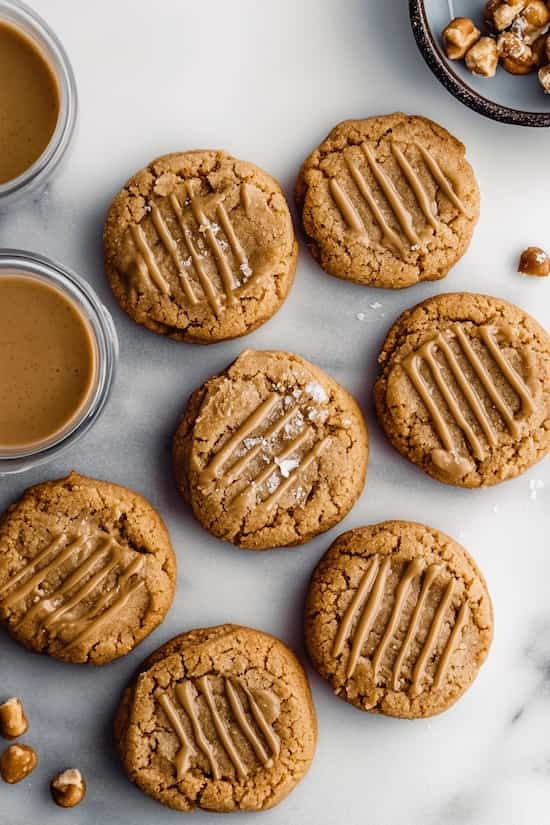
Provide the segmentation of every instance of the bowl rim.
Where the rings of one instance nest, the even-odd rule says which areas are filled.
[[[418,47],[425,61],[432,72],[451,94],[462,103],[479,114],[499,122],[527,127],[550,127],[550,112],[541,112],[516,109],[493,101],[476,91],[463,80],[449,65],[442,55],[428,22],[424,0],[409,0],[409,14],[412,30]]]

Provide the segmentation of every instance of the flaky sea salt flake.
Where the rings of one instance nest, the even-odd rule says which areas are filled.
[[[320,404],[326,403],[328,400],[328,396],[326,392],[322,386],[317,382],[313,381],[308,383],[305,388],[306,393],[316,402]]]
[[[283,478],[288,478],[290,474],[295,468],[299,466],[299,460],[292,458],[280,459],[277,457],[275,457],[275,462],[278,466],[281,474]]]

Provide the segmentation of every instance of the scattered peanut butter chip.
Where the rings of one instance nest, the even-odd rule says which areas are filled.
[[[0,704],[0,735],[7,739],[14,739],[24,734],[28,729],[28,720],[25,714],[21,700],[17,697],[13,697]]]
[[[4,781],[10,784],[18,783],[28,776],[35,768],[38,760],[36,753],[32,747],[25,745],[14,744],[9,746],[0,757],[0,775]]]
[[[72,808],[79,804],[84,798],[86,794],[86,783],[81,773],[78,769],[73,768],[65,770],[58,774],[51,780],[50,787],[53,800],[58,806],[66,808]]]
[[[522,274],[539,277],[545,277],[550,275],[550,257],[546,251],[538,247],[528,247],[521,254],[518,266],[518,271]]]

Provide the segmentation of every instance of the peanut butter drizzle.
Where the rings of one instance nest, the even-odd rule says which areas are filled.
[[[424,575],[421,590],[403,643],[393,666],[392,677],[392,688],[397,691],[399,688],[399,683],[400,673],[410,647],[415,638],[421,616],[429,591],[434,580],[441,571],[441,566],[433,564],[426,569]]]
[[[315,445],[301,460],[298,466],[289,474],[288,478],[284,479],[275,491],[259,505],[259,509],[272,510],[286,492],[293,484],[297,477],[301,474],[319,457],[330,442],[330,436],[327,436]],[[290,454],[290,450],[286,450],[277,458],[285,458]]]
[[[336,658],[343,653],[345,642],[349,639],[353,621],[364,601],[364,606],[352,639],[351,650],[346,669],[346,679],[351,678],[355,671],[362,649],[367,642],[384,597],[386,582],[391,569],[391,558],[387,557],[381,562],[380,557],[374,556],[362,577],[351,601],[342,618],[333,646],[332,655]],[[376,684],[381,665],[389,644],[398,628],[403,609],[415,579],[422,575],[422,560],[414,559],[408,563],[396,589],[392,612],[379,643],[371,656],[373,679]],[[442,569],[438,564],[432,564],[425,570],[421,587],[406,633],[391,670],[391,686],[394,691],[399,690],[400,673],[416,636],[429,591]],[[446,614],[454,595],[455,581],[451,579],[439,604],[429,628],[427,637],[414,665],[410,692],[411,698],[419,694],[427,662],[440,634]],[[451,633],[439,660],[432,687],[436,690],[443,686],[451,659],[469,617],[469,605],[464,601],[461,606]]]
[[[413,216],[406,206],[393,180],[381,167],[368,143],[364,142],[360,145],[370,170],[385,198],[407,242],[405,244],[400,236],[388,223],[364,176],[355,162],[348,156],[344,154],[344,161],[357,188],[367,205],[382,233],[382,244],[393,247],[403,256],[410,247],[419,248],[425,246],[425,237],[420,237],[414,226]],[[428,224],[436,231],[439,225],[436,202],[430,202],[429,196],[420,178],[395,140],[391,142],[391,149],[396,161],[408,184]],[[329,183],[329,190],[334,201],[349,228],[365,236],[367,231],[363,221],[352,201],[336,178],[330,178]],[[461,213],[465,213],[464,205],[455,192],[453,187],[430,152],[419,143],[415,143],[430,173],[445,195]]]
[[[253,694],[240,679],[233,677],[224,677],[225,694],[234,719],[261,764],[265,767],[272,767],[274,758],[280,755],[280,740],[260,707]],[[208,676],[202,676],[195,681],[204,698],[221,745],[229,758],[239,779],[243,780],[250,772],[236,746],[227,720],[223,718],[216,705],[215,697]],[[175,693],[177,700],[189,718],[196,744],[200,751],[206,756],[214,779],[221,779],[221,769],[216,757],[212,743],[207,738],[199,718],[192,680],[186,679],[175,686]],[[181,745],[174,760],[178,781],[182,779],[185,772],[189,771],[191,757],[195,755],[196,751],[186,732],[176,708],[166,693],[162,693],[158,700]],[[242,701],[237,690],[238,685],[243,691],[248,701],[250,713],[271,750],[271,757],[267,752],[261,739],[246,715]],[[273,721],[280,715],[280,706],[275,695],[270,691],[258,691],[266,699],[271,699],[273,706]]]
[[[236,301],[234,293],[239,284],[213,228],[204,211],[202,199],[194,193],[190,183],[185,181],[185,191],[188,197],[194,220],[205,237],[223,286],[223,293],[219,293],[202,262],[202,255],[197,251],[190,228],[186,223],[183,209],[174,192],[169,195],[168,200],[182,234],[181,240],[190,259],[206,301],[217,316],[221,314],[226,306],[233,306]],[[128,227],[136,249],[136,255],[131,264],[136,267],[141,286],[148,282],[163,294],[171,295],[170,285],[163,275],[158,262],[141,225],[132,224]],[[186,299],[192,305],[196,305],[199,301],[180,255],[178,240],[172,233],[158,206],[154,202],[151,206],[151,222],[157,235],[176,268],[179,280]],[[248,260],[224,206],[220,202],[216,208],[216,214],[239,267],[247,265]],[[241,186],[241,199],[250,206],[250,196]]]
[[[280,739],[269,723],[254,696],[252,692],[241,682],[241,686],[246,694],[253,717],[270,748],[274,758],[278,757],[280,753]],[[271,714],[274,721],[280,716],[280,704],[275,694],[270,691],[264,690],[255,692],[258,694],[261,693],[264,699],[269,698],[271,702]],[[265,766],[270,767],[273,760],[269,759]]]
[[[247,218],[251,219],[251,199],[250,195],[249,186],[246,182],[242,182],[240,189],[240,198],[243,209]]]
[[[186,191],[190,200],[192,212],[196,221],[199,226],[199,229],[203,229],[207,242],[217,264],[225,292],[226,300],[228,305],[233,305],[235,302],[233,291],[236,287],[231,269],[220,245],[203,210],[200,199],[194,195],[192,185],[187,181],[185,184]]]
[[[443,353],[457,383],[475,415],[477,421],[490,446],[497,446],[497,436],[486,410],[468,381],[456,357],[444,335],[440,334],[435,340],[435,344]],[[468,436],[476,457],[483,458],[484,454],[481,444],[470,427],[470,432]],[[429,350],[434,350],[432,345]],[[443,384],[442,379],[439,383]]]
[[[380,666],[388,644],[397,629],[402,609],[410,590],[413,580],[418,577],[422,569],[422,564],[419,559],[415,559],[407,565],[406,573],[402,576],[396,591],[395,600],[391,616],[387,626],[376,650],[372,658],[373,676],[375,683],[377,679],[378,670]]]
[[[71,628],[81,629],[74,638],[69,641],[65,647],[69,648],[88,640],[91,636],[95,636],[101,625],[121,612],[135,592],[145,586],[144,580],[138,580],[134,583],[130,584],[131,579],[141,571],[144,563],[143,558],[137,558],[123,572],[114,588],[103,595],[93,607],[85,614],[74,621],[70,622]],[[113,595],[119,596],[111,605],[103,610]]]
[[[334,658],[338,657],[343,651],[344,645],[350,634],[351,627],[356,611],[366,595],[370,590],[374,578],[378,571],[379,565],[379,558],[374,556],[362,578],[356,591],[342,619],[333,645],[332,654]]]
[[[351,678],[354,673],[363,647],[368,638],[373,624],[384,596],[386,580],[391,569],[391,561],[390,557],[385,557],[381,565],[362,613],[354,635],[346,670],[346,678]]]
[[[261,741],[256,732],[246,717],[242,704],[237,692],[230,679],[225,679],[225,689],[227,698],[234,716],[238,723],[243,733],[252,747],[259,760],[264,766],[269,767],[273,766],[273,761],[268,755]]]
[[[439,604],[429,630],[426,640],[414,667],[410,689],[410,694],[414,699],[421,691],[421,684],[428,659],[439,634],[444,621],[445,615],[450,605],[454,593],[455,581],[451,579]]]
[[[266,443],[288,423],[296,413],[298,408],[294,405],[288,409],[263,432],[257,435],[262,440],[233,463],[227,471],[223,473],[223,466],[246,438],[263,425],[281,399],[277,393],[272,392],[249,416],[237,430],[225,443],[199,475],[199,486],[204,486],[215,479],[224,487],[238,479],[248,464],[266,447]],[[232,510],[238,510],[247,505],[252,496],[256,503],[256,488],[266,482],[273,473],[277,471],[278,463],[294,454],[314,431],[309,427],[305,426],[298,436],[288,443],[258,475],[252,479],[244,490],[236,495],[229,505]],[[331,439],[328,435],[316,444],[302,457],[298,466],[281,482],[276,490],[258,504],[258,508],[272,509],[301,473],[320,455]]]
[[[401,170],[414,194],[419,206],[423,213],[426,220],[434,230],[438,228],[439,223],[436,217],[437,211],[437,204],[434,202],[430,203],[428,195],[419,177],[411,165],[403,151],[399,146],[396,141],[392,141],[391,146],[394,156]]]
[[[39,584],[44,580],[49,573],[60,565],[74,553],[82,547],[84,542],[84,537],[79,537],[64,548],[59,555],[33,575],[23,584],[0,602],[2,607],[9,608],[27,595]],[[0,590],[0,596],[14,584],[18,583],[27,573],[32,571],[49,553],[57,549],[66,537],[62,535],[56,538],[34,559],[30,562],[15,576],[10,579]]]
[[[333,199],[336,204],[349,228],[354,231],[362,235],[366,236],[366,229],[362,220],[351,200],[343,188],[335,178],[329,179],[329,188]]]
[[[231,247],[237,263],[241,266],[248,263],[247,256],[243,249],[238,237],[230,220],[227,212],[223,203],[219,203],[216,210],[217,215],[224,233],[226,236]]]
[[[206,757],[209,763],[212,774],[215,780],[221,779],[221,772],[214,751],[204,733],[202,727],[195,704],[194,689],[190,681],[185,680],[175,687],[175,694],[180,704],[188,715],[193,731],[196,743],[198,747]]]
[[[160,209],[154,203],[151,207],[151,219],[157,233],[167,251],[171,257],[176,267],[181,284],[186,297],[191,305],[196,305],[198,301],[188,277],[181,259],[177,244],[162,216]]]
[[[461,636],[462,631],[468,620],[469,616],[469,608],[467,602],[463,602],[461,606],[454,626],[440,659],[433,683],[433,689],[437,690],[441,688],[444,682],[450,662],[453,653]]]
[[[345,161],[349,172],[358,190],[366,202],[382,233],[382,242],[386,244],[394,247],[403,255],[405,247],[400,237],[389,225],[386,220],[382,211],[378,205],[363,175],[355,163],[351,158],[346,156]]]
[[[248,451],[245,455],[238,459],[221,478],[225,484],[229,484],[237,478],[238,478],[248,463],[254,459],[262,450],[263,444],[259,443]],[[291,407],[283,416],[275,421],[261,436],[262,441],[267,441],[278,433],[292,418],[296,413],[296,407]],[[274,469],[273,465],[269,465],[270,472]],[[255,483],[258,483],[258,479],[254,479]]]
[[[79,597],[80,591],[68,602],[55,609],[52,604],[60,599],[91,571],[97,560],[109,550],[112,544],[109,540],[105,545],[100,547],[91,554],[62,584],[55,592],[39,600],[23,617],[20,624],[31,621],[37,614],[43,611],[47,614],[38,626],[48,627],[54,624],[62,614],[72,607],[93,589],[93,586],[101,581],[110,571],[116,565],[117,561],[111,562],[107,567],[103,567],[85,584],[85,592]],[[54,611],[48,614],[50,610]],[[91,581],[93,584],[90,588]]]
[[[208,677],[205,676],[198,679],[197,683],[206,700],[215,728],[223,746],[231,761],[240,780],[243,780],[248,774],[248,770],[245,764],[242,760],[235,746],[228,729],[217,709]]]
[[[173,193],[169,196],[169,200],[181,230],[185,244],[201,286],[206,298],[212,309],[218,317],[221,312],[221,305],[219,297],[209,276],[202,264],[201,258],[195,247],[190,230],[185,222],[183,211],[177,199],[176,195]]]
[[[234,434],[229,438],[202,472],[199,479],[199,484],[204,484],[218,477],[224,463],[230,458],[232,454],[242,441],[247,437],[266,420],[277,403],[279,399],[278,393],[270,393],[267,397],[250,415]]]
[[[488,326],[484,326],[480,328],[480,335],[495,361],[511,386],[519,397],[521,401],[523,414],[527,417],[534,412],[535,408],[534,400],[528,387],[521,377],[507,360],[504,356],[494,337],[499,332],[496,328]],[[506,336],[510,339],[510,334]]]
[[[94,634],[103,623],[120,612],[137,589],[144,585],[144,581],[140,580],[129,587],[125,587],[133,576],[140,572],[143,565],[143,558],[137,558],[123,571],[114,587],[103,594],[87,612],[74,621],[63,617],[82,602],[123,560],[122,549],[102,533],[91,532],[80,535],[61,550],[61,546],[67,537],[63,534],[57,537],[40,553],[0,589],[0,596],[32,571],[51,554],[55,553],[54,558],[8,595],[0,601],[0,606],[7,609],[30,594],[35,588],[43,583],[52,571],[56,571],[70,558],[85,549],[89,549],[95,541],[101,540],[102,544],[80,562],[72,572],[55,591],[41,598],[24,613],[17,626],[32,620],[44,610],[45,615],[38,623],[38,630],[56,628],[54,635],[68,628],[76,630],[75,636],[65,643],[65,648],[81,643]],[[90,572],[104,554],[109,554],[103,565],[69,600],[55,607],[56,603],[74,588]],[[105,609],[112,597],[118,597]]]
[[[405,206],[403,201],[392,180],[377,162],[371,149],[365,141],[361,147],[374,177],[385,196],[400,226],[410,245],[420,245],[420,239],[414,228],[412,215]]]
[[[415,144],[432,176],[446,196],[461,213],[465,214],[465,208],[463,203],[455,192],[453,187],[441,169],[437,161],[425,147],[417,141]]]
[[[162,294],[171,295],[170,286],[163,276],[160,270],[153,252],[149,245],[143,228],[139,225],[135,224],[131,224],[129,228],[137,251],[142,260],[145,264],[148,275],[154,284]]]
[[[188,737],[178,713],[173,703],[167,694],[162,694],[158,700],[171,726],[179,739],[181,747],[175,755],[174,762],[176,769],[177,780],[180,781],[189,769],[191,758],[196,752]]]
[[[251,494],[255,499],[256,493],[255,488],[265,483],[270,476],[277,470],[277,463],[274,461],[269,464],[254,478],[250,482],[249,486],[234,498],[230,505],[232,510],[238,509],[247,502]],[[276,458],[280,461],[285,459],[294,453],[309,436],[309,429],[304,429],[294,440],[289,443],[287,447],[278,454]],[[287,481],[292,477],[290,475]]]
[[[435,464],[452,478],[461,478],[476,467],[468,457],[459,455],[457,444],[441,410],[431,394],[429,388],[420,372],[419,366],[422,360],[427,364],[434,381],[450,412],[455,423],[463,433],[474,457],[478,460],[484,460],[486,453],[482,443],[463,413],[451,388],[446,381],[441,366],[435,358],[434,352],[437,348],[445,356],[446,362],[473,416],[490,446],[494,448],[498,445],[498,435],[482,402],[451,348],[447,337],[441,333],[433,339],[429,340],[402,362],[402,366],[427,409],[444,448],[433,451],[432,458]],[[463,354],[513,437],[519,438],[520,428],[512,410],[498,390],[493,377],[476,352],[460,325],[454,323],[450,329]],[[535,410],[535,404],[529,389],[521,377],[503,355],[495,339],[498,329],[485,325],[480,328],[480,337],[504,377],[520,399],[522,413],[525,418]]]

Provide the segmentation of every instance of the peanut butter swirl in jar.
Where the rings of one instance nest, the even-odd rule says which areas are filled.
[[[44,186],[64,156],[73,133],[77,106],[77,93],[72,69],[63,48],[46,23],[20,0],[0,0],[0,208]]]
[[[114,375],[118,349],[116,335],[111,318],[90,287],[76,275],[41,257],[22,252],[7,250],[0,252],[0,476],[25,469],[48,460],[83,434],[97,418],[107,399]]]

